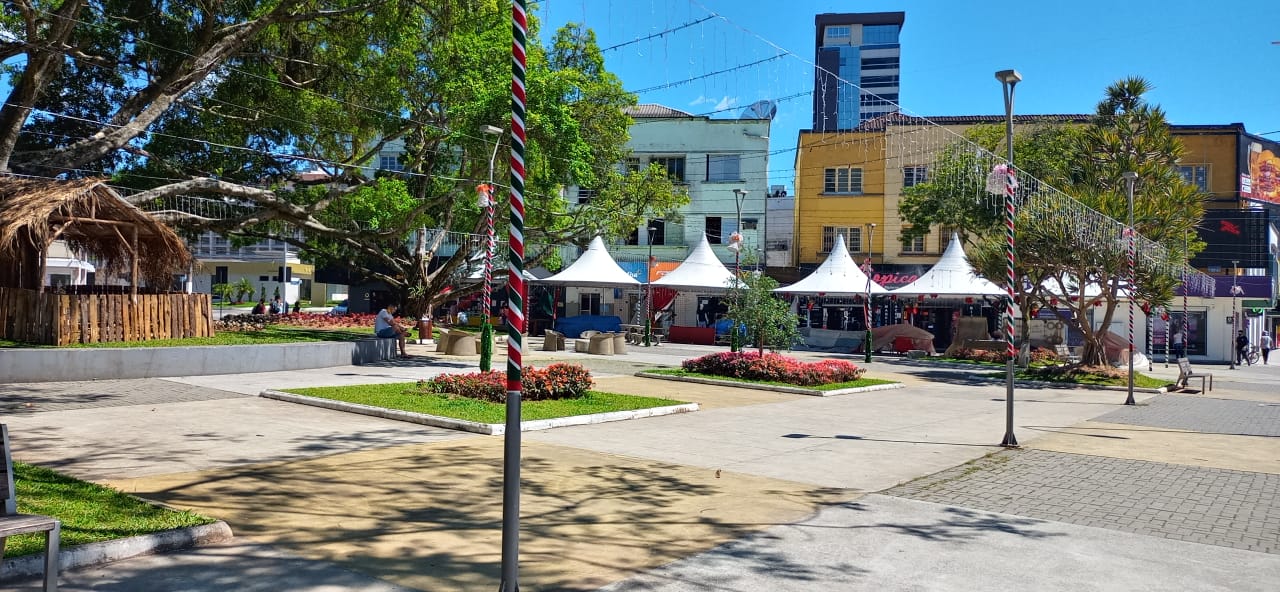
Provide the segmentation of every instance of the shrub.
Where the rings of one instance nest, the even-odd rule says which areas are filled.
[[[1003,350],[976,350],[960,348],[953,351],[952,357],[962,359],[987,362],[1004,363],[1007,361],[1006,352]],[[1030,352],[1030,362],[1045,362],[1057,360],[1056,354],[1052,351],[1040,348],[1032,348]]]
[[[578,365],[556,363],[542,369],[527,366],[522,373],[522,399],[531,401],[576,398],[585,395],[593,385],[589,371]],[[505,404],[506,396],[506,372],[492,371],[461,374],[443,374],[419,384],[426,392],[455,395]]]
[[[248,314],[228,315],[215,323],[215,331],[247,331],[260,330],[267,325],[279,325],[323,329],[367,329],[372,331],[376,314],[364,314],[331,315],[312,313],[286,313],[288,314],[269,315],[265,314],[259,315]]]
[[[779,382],[801,386],[810,386],[853,381],[861,378],[866,371],[851,362],[840,360],[824,360],[816,362],[805,362],[776,353],[761,354],[754,352],[722,352],[684,361],[682,365],[684,371],[745,379]]]

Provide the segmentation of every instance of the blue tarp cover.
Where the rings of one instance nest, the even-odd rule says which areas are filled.
[[[581,315],[580,316],[560,318],[555,321],[554,329],[568,338],[580,338],[582,331],[593,330],[600,332],[621,332],[621,318],[617,316],[603,316]]]

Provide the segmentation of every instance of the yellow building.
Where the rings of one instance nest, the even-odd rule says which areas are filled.
[[[832,247],[836,235],[843,235],[851,255],[860,260],[870,253],[883,253],[883,239],[879,232],[872,233],[870,224],[875,224],[877,229],[884,226],[885,200],[884,131],[823,133],[802,130],[799,135],[795,169],[795,216],[793,257],[797,266],[817,265],[824,260]]]

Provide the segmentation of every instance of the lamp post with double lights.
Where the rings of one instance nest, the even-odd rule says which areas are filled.
[[[495,228],[495,204],[494,173],[496,157],[504,131],[500,128],[492,125],[485,125],[480,128],[483,133],[494,136],[494,144],[488,166],[488,182],[480,192],[485,209],[486,235],[483,276],[482,320],[481,337],[481,356],[479,365],[481,372],[487,372],[491,369],[493,350],[493,329],[491,325],[492,285],[492,264],[496,249]]]
[[[648,255],[646,273],[646,306],[644,346],[648,347],[651,346],[652,334],[652,316],[653,312],[652,303],[652,278],[655,263],[653,255],[653,241],[657,227],[648,227]]]
[[[1006,116],[1006,132],[1007,154],[1005,203],[1006,247],[1006,281],[1007,299],[1003,321],[1007,355],[1006,372],[1006,430],[1001,446],[1011,448],[1019,447],[1014,432],[1014,367],[1016,352],[1014,347],[1013,318],[1013,304],[1016,288],[1015,266],[1014,219],[1016,211],[1015,197],[1016,181],[1014,168],[1013,115],[1015,85],[1023,79],[1015,69],[997,71],[994,76],[1001,82]]]

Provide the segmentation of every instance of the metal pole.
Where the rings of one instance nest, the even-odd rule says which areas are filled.
[[[521,433],[522,357],[522,330],[524,326],[524,307],[527,291],[524,281],[524,201],[526,121],[525,100],[526,44],[528,25],[525,0],[512,0],[512,102],[510,166],[511,185],[507,321],[508,335],[507,393],[505,423],[503,477],[503,500],[500,592],[518,592]]]
[[[867,277],[866,294],[866,299],[864,303],[864,318],[866,327],[864,333],[864,363],[872,363],[872,351],[873,339],[872,331],[873,325],[871,299],[871,276],[872,272],[871,259],[874,243],[874,232],[876,227],[876,223],[869,223],[867,250],[867,256],[864,267],[864,273]]]
[[[1014,431],[1014,366],[1016,355],[1014,339],[1013,306],[1016,286],[1015,265],[1015,222],[1016,206],[1015,202],[1016,174],[1014,169],[1013,120],[1014,97],[1015,85],[1022,79],[1016,70],[1005,70],[996,73],[997,79],[1001,81],[1006,114],[1006,132],[1007,154],[1005,205],[1006,247],[1006,285],[1007,299],[1004,317],[1004,326],[1007,359],[1006,366],[1006,431],[1000,446],[1011,447],[1018,447]]]
[[[741,189],[734,189],[735,197],[735,203],[737,215],[735,232],[742,236],[741,221],[742,217],[741,212],[742,206],[748,191]],[[735,251],[735,272],[734,276],[735,285],[739,291],[742,290],[740,268],[740,253],[742,246],[742,242],[739,242]],[[738,351],[740,345],[738,333],[738,326],[739,324],[737,319],[729,319],[732,325],[731,330],[731,351]]]
[[[648,257],[646,267],[646,289],[647,287],[645,326],[644,346],[648,347],[652,345],[652,279],[654,262],[653,255],[653,245],[654,233],[657,227],[647,227],[648,235]]]
[[[1241,329],[1237,311],[1238,299],[1237,288],[1238,260],[1233,260],[1233,286],[1231,291],[1233,298],[1232,330],[1239,332]],[[1238,354],[1238,347],[1235,343],[1235,334],[1231,334],[1228,330],[1230,364],[1229,369],[1235,370],[1236,366],[1236,361]]]
[[[1186,271],[1189,264],[1189,238],[1184,231],[1184,266],[1182,272],[1182,288],[1183,292],[1182,303],[1183,312],[1182,323],[1182,357],[1188,357],[1189,334],[1190,330],[1188,311],[1188,302],[1189,298],[1188,294],[1187,277]]]
[[[1126,231],[1128,238],[1128,339],[1128,368],[1127,397],[1124,404],[1132,406],[1136,404],[1134,398],[1134,305],[1136,278],[1136,250],[1133,207],[1134,197],[1134,187],[1137,177],[1137,172],[1125,172],[1122,176],[1125,183],[1128,203],[1128,227]]]

